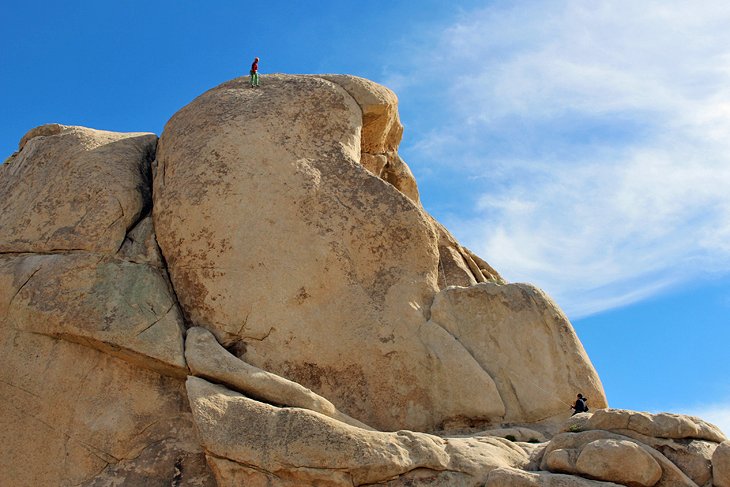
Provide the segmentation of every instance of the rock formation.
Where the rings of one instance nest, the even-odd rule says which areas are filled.
[[[564,317],[550,316],[545,324],[527,323],[525,329],[544,327],[547,353],[535,354],[535,362],[526,367],[517,360],[497,365],[498,384],[485,356],[474,355],[479,338],[460,337],[431,317],[431,302],[438,301],[440,262],[446,260],[451,273],[472,277],[474,283],[488,281],[472,257],[439,228],[410,195],[372,173],[361,160],[382,153],[394,161],[401,131],[393,94],[371,82],[351,77],[311,77],[269,76],[265,90],[252,92],[240,81],[228,82],[200,96],[170,119],[160,140],[153,210],[157,238],[168,263],[171,279],[187,321],[209,329],[227,346],[235,346],[246,362],[298,382],[332,401],[342,412],[380,429],[432,430],[461,417],[486,422],[496,419],[537,421],[565,411],[565,405],[554,397],[572,397],[574,390],[586,390],[600,408],[604,398],[598,378]],[[519,405],[511,390],[523,388],[536,369],[548,370],[557,361],[551,385],[561,384],[555,394],[535,400],[535,391]],[[524,356],[528,342],[517,337],[511,345],[513,357]],[[547,298],[534,309],[550,305]],[[451,239],[449,248],[439,242]]]
[[[730,466],[723,432],[696,417],[608,410],[601,383],[567,318],[544,292],[525,284],[508,284],[488,263],[464,247],[420,205],[416,181],[397,151],[402,133],[395,94],[371,81],[344,75],[304,76],[271,75],[252,91],[244,79],[231,80],[203,94],[172,117],[159,140],[152,134],[123,134],[52,124],[30,130],[0,171],[0,485],[294,485],[697,486],[728,485]],[[579,390],[588,396],[594,412],[568,419],[567,402]]]

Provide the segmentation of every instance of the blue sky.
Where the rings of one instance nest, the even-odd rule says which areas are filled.
[[[730,55],[730,5],[726,2],[631,1],[583,2],[564,0],[524,1],[433,1],[207,2],[119,2],[3,2],[0,6],[0,101],[0,152],[7,157],[26,130],[49,121],[112,130],[161,132],[167,118],[197,95],[227,79],[246,74],[253,56],[261,57],[262,84],[267,73],[351,73],[381,82],[398,93],[405,132],[400,151],[418,179],[424,206],[469,246],[511,280],[532,282],[547,290],[570,317],[601,376],[612,407],[700,414],[730,432],[730,353]]]

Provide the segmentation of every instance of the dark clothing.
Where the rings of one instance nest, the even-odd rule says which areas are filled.
[[[253,73],[258,71],[258,61],[254,61],[251,67],[251,72]]]
[[[578,398],[576,401],[574,406],[572,406],[572,409],[574,409],[573,415],[579,413],[588,411],[585,398]]]

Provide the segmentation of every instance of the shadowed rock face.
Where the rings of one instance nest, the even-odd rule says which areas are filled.
[[[397,151],[402,132],[395,95],[384,87],[351,75],[295,76],[271,75],[255,90],[242,79],[230,81],[200,96],[170,119],[158,147],[154,134],[123,134],[50,124],[29,131],[0,170],[0,438],[0,485],[169,486],[248,485],[529,486],[667,486],[726,485],[730,467],[723,432],[695,417],[616,410],[594,411],[606,404],[600,381],[566,317],[544,293],[529,285],[507,284],[489,264],[462,246],[420,206],[416,183]],[[563,422],[576,390],[589,396],[592,411]]]

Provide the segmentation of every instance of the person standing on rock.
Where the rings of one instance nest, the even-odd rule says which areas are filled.
[[[587,398],[584,398],[582,394],[578,393],[575,405],[571,406],[571,409],[574,409],[573,415],[579,413],[588,411],[587,402]]]
[[[250,71],[250,81],[251,87],[258,87],[259,85],[258,66],[259,59],[260,58],[256,57],[253,62]]]

